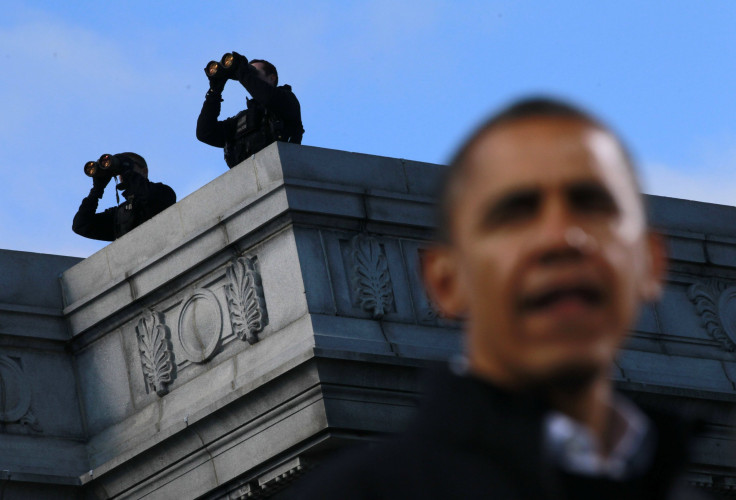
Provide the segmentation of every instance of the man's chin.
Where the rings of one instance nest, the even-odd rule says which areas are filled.
[[[592,363],[582,363],[578,364],[570,364],[556,368],[548,373],[536,377],[530,381],[530,389],[547,394],[551,393],[573,395],[585,392],[599,377],[601,372],[599,366]]]

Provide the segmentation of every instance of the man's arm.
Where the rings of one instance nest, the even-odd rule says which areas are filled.
[[[206,144],[217,147],[224,147],[226,142],[234,136],[236,124],[232,117],[222,121],[217,120],[221,110],[221,103],[222,99],[220,93],[209,91],[206,95],[202,108],[197,121],[196,136],[198,140]]]
[[[115,207],[106,210],[100,213],[95,213],[99,202],[98,191],[93,187],[88,196],[82,200],[80,207],[73,220],[72,230],[77,234],[88,238],[106,241],[114,241],[114,213]]]
[[[283,87],[275,87],[264,81],[260,78],[257,70],[248,63],[240,65],[239,69],[238,80],[258,103],[276,114],[285,121],[293,124],[298,122],[301,125],[300,107],[298,101],[292,92]]]
[[[172,188],[162,183],[150,183],[149,190],[149,200],[141,208],[146,221],[172,205],[176,203],[176,194]]]

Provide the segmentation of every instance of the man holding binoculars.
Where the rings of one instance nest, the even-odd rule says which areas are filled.
[[[93,179],[93,187],[87,197],[83,199],[79,209],[74,218],[72,228],[75,233],[88,238],[109,241],[113,241],[159,213],[176,202],[176,195],[172,188],[162,183],[156,183],[148,181],[148,169],[145,159],[136,153],[127,152],[114,155],[104,154],[96,161],[87,162],[84,167],[85,173]],[[109,208],[102,212],[95,213],[100,199],[103,195],[105,188],[114,176],[119,182],[116,186],[116,190],[121,190],[125,201],[117,206]]]
[[[275,141],[281,141],[300,144],[304,132],[301,119],[300,104],[289,85],[278,86],[278,74],[276,68],[266,60],[249,60],[236,52],[225,54],[219,62],[212,61],[204,68],[210,86],[197,122],[196,137],[202,142],[209,145],[224,148],[225,163],[231,168]],[[247,108],[234,116],[222,121],[218,121],[221,108],[222,92],[228,79],[238,80],[253,98],[247,100]]]

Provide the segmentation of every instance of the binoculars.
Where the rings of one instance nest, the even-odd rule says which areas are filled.
[[[227,78],[235,73],[237,69],[235,59],[232,53],[227,53],[222,56],[221,61],[210,61],[206,67],[206,73],[209,78]]]
[[[128,158],[109,154],[104,154],[96,161],[89,161],[84,164],[84,173],[90,177],[116,176],[132,168],[133,164]]]

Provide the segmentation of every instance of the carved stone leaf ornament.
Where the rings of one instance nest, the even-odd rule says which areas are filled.
[[[265,327],[268,323],[268,317],[261,279],[255,263],[256,258],[240,257],[226,271],[229,282],[225,289],[232,327],[234,332],[238,338],[253,344],[259,340],[257,336]]]
[[[353,265],[353,285],[357,295],[360,307],[372,314],[373,318],[380,319],[389,311],[393,302],[393,295],[387,259],[378,241],[374,238],[361,233],[355,236],[351,241]]]
[[[168,393],[168,386],[174,381],[174,356],[170,340],[170,330],[164,323],[164,318],[162,314],[152,310],[147,310],[139,321],[136,329],[143,373],[148,390],[154,391],[161,397]]]
[[[736,288],[718,280],[710,280],[704,283],[697,283],[690,286],[688,290],[688,296],[694,304],[699,315],[701,324],[706,330],[709,336],[721,344],[722,348],[730,353],[736,351]]]

